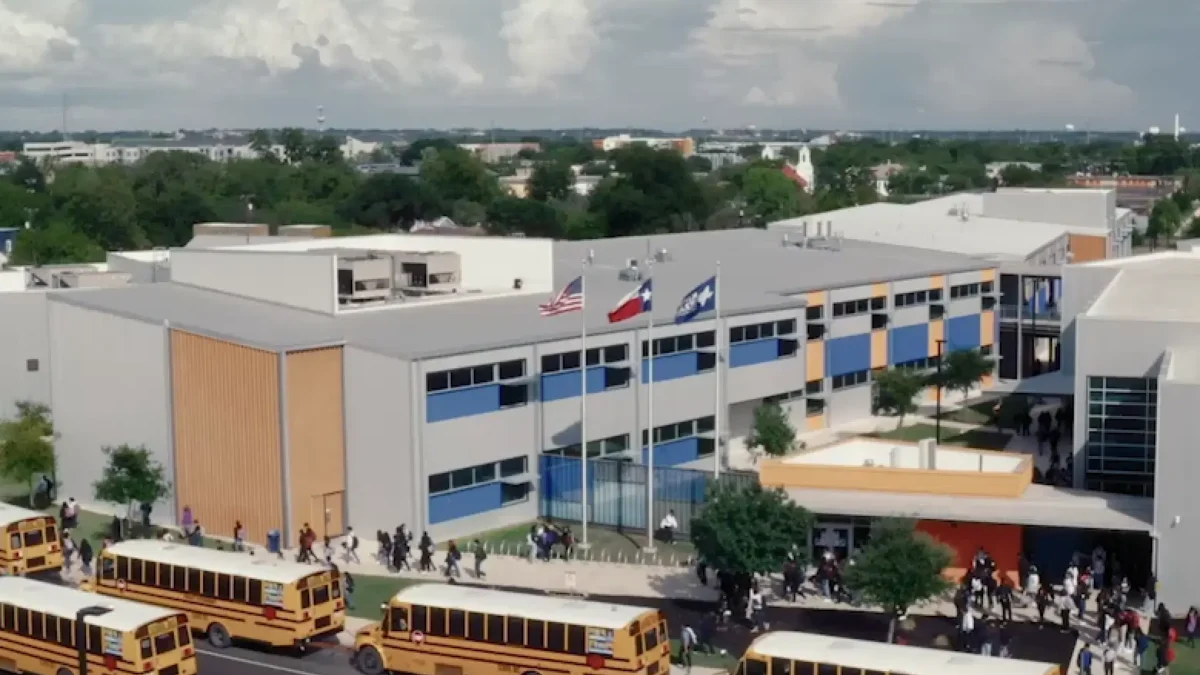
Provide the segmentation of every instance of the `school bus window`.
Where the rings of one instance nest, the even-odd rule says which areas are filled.
[[[178,642],[181,647],[191,645],[191,639],[190,628],[185,625],[178,627],[177,632]]]
[[[771,664],[771,675],[792,675],[792,663],[789,659],[773,658]],[[811,675],[811,672],[806,674],[807,675]]]
[[[29,631],[30,623],[29,610],[19,609],[18,608],[16,625],[18,634],[28,635]]]
[[[643,635],[644,643],[644,651],[648,651],[657,647],[659,643],[659,639],[657,628],[648,629]]]
[[[545,640],[545,625],[543,621],[537,620],[527,620],[527,647],[534,649],[543,649],[546,647]]]
[[[152,658],[154,654],[152,641],[148,638],[141,640],[140,645],[141,658],[144,660]]]
[[[838,675],[838,666],[829,664],[817,664],[817,675]]]
[[[311,595],[308,589],[300,592],[301,601],[301,605],[302,609],[308,609],[311,605]]]
[[[547,648],[556,651],[565,651],[565,629],[563,624],[555,622],[547,623]]]
[[[103,655],[102,629],[99,626],[87,626],[88,652],[97,655]]]
[[[46,536],[47,541],[56,541],[58,538],[56,526],[52,524],[46,526],[45,530]]]
[[[60,643],[59,634],[59,623],[57,617],[49,616],[45,616],[45,639],[50,642]]]
[[[427,613],[428,615],[427,607],[423,606],[412,606],[412,618],[411,622],[412,630],[417,631],[426,631],[427,627]]]
[[[187,584],[187,591],[198,594],[201,592],[201,574],[200,570],[184,568],[186,572]]]
[[[312,590],[312,595],[313,603],[319,605],[326,603],[330,601],[329,588],[328,586],[322,585]]]
[[[144,575],[144,567],[143,562],[139,559],[132,559],[130,562],[130,580],[136,583],[141,583]]]
[[[444,637],[446,634],[446,610],[434,607],[430,609],[430,619],[428,631],[429,635],[436,636],[440,636]]]
[[[216,582],[216,574],[211,572],[202,572],[202,583],[201,594],[210,597],[218,597]]]
[[[586,630],[583,626],[573,625],[567,625],[567,640],[566,651],[571,654],[578,655],[586,655]]]
[[[760,661],[749,658],[745,660],[746,666],[745,675],[767,675],[767,663],[764,661]]]
[[[130,573],[130,562],[128,558],[121,557],[117,559],[117,578],[121,580],[128,580]]]
[[[24,533],[24,544],[29,547],[38,546],[44,543],[43,532],[40,530],[31,530]]]
[[[341,588],[341,584],[340,580],[334,579],[331,584],[331,591],[333,599],[339,599],[342,597]]]
[[[243,577],[233,577],[233,599],[239,601],[245,601],[247,598],[247,580]]]
[[[394,607],[389,610],[389,630],[392,632],[408,632],[407,611],[404,607]]]
[[[508,617],[507,626],[507,644],[515,646],[525,646],[525,623],[523,619],[519,617]]]
[[[815,667],[813,663],[801,661],[795,661],[794,666],[793,675],[814,675],[814,669]]]
[[[22,548],[22,541],[19,533],[11,535],[10,542],[10,548],[15,550]]]
[[[214,597],[221,599],[228,600],[232,600],[231,584],[230,575],[218,574],[216,580],[216,585]]]
[[[449,610],[449,625],[448,636],[453,637],[462,638],[466,637],[465,614],[462,610]]]
[[[487,615],[486,619],[487,623],[487,641],[494,644],[504,644],[504,626],[506,617],[499,615]]]
[[[249,596],[249,600],[250,604],[258,605],[262,604],[263,598],[262,581],[255,579],[251,579],[248,584]]]
[[[467,623],[467,637],[472,640],[479,641],[485,641],[485,615],[477,612],[472,612],[468,614]]]
[[[60,618],[58,622],[59,626],[59,630],[60,644],[66,647],[75,647],[75,638],[73,621]]]
[[[159,578],[158,574],[159,568],[159,564],[147,562],[145,565],[144,581],[146,585],[158,587],[159,585]]]
[[[39,612],[31,612],[31,629],[30,633],[33,638],[40,640],[45,640],[44,621],[44,615]]]
[[[161,656],[172,652],[176,647],[176,638],[174,634],[170,632],[166,632],[160,634],[154,638],[155,648],[156,653]]]

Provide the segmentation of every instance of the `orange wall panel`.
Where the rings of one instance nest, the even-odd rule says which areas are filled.
[[[806,418],[806,430],[810,431],[823,430],[826,426],[825,413],[814,415]]]
[[[824,378],[825,374],[825,342],[820,340],[808,342],[806,346],[806,381],[811,381]]]
[[[236,520],[241,520],[251,541],[265,542],[267,531],[284,527],[279,366],[278,354],[172,329],[171,346],[175,464],[175,487],[180,508],[189,506],[206,531],[217,536],[232,536]]]
[[[930,277],[930,289],[946,289],[946,275],[935,275]]]
[[[1106,237],[1101,236],[1079,235],[1069,234],[1068,248],[1072,255],[1072,262],[1079,263],[1107,259],[1108,242]]]
[[[312,525],[318,536],[337,536],[343,533],[342,515],[346,482],[343,412],[343,351],[341,347],[292,352],[286,355],[286,393],[288,440],[288,468],[290,475],[292,529],[297,530],[306,522]]]
[[[1020,498],[1032,482],[1032,459],[1025,459],[1012,473],[995,473],[991,472],[905,469],[886,467],[815,465],[789,463],[776,460],[763,460],[759,467],[759,480],[764,487],[821,489],[937,495],[952,495],[972,497]]]
[[[811,307],[826,305],[827,295],[825,291],[814,291],[808,293],[806,297],[807,305]]]
[[[1018,525],[958,522],[920,520],[917,524],[917,530],[927,534],[954,550],[951,568],[960,578],[962,573],[971,568],[975,554],[981,546],[992,556],[1001,574],[1008,574],[1015,578],[1023,546],[1023,527]]]
[[[872,288],[872,297],[877,298],[882,297],[886,298],[889,294],[889,283],[875,283]]]
[[[885,368],[888,364],[888,330],[878,330],[871,333],[871,368]]]
[[[929,322],[928,335],[928,356],[932,358],[938,355],[938,341],[944,340],[944,321],[940,320],[934,320]]]
[[[993,345],[995,341],[995,317],[994,310],[982,311],[980,317],[980,346],[986,346]]]
[[[995,282],[996,280],[997,272],[995,268],[991,269],[981,270],[981,282]]]

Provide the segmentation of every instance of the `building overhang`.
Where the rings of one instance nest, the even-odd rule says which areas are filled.
[[[791,488],[784,489],[790,499],[814,513],[827,516],[896,517],[924,520],[937,520],[1148,533],[1153,530],[1153,498],[1098,493],[1036,484],[1029,486],[1023,495],[1017,498],[965,497],[931,494]]]
[[[1075,395],[1075,379],[1074,374],[1061,371],[1057,371],[1017,380],[1006,380],[998,382],[985,392],[990,394],[1019,395],[1052,396],[1063,397]]]

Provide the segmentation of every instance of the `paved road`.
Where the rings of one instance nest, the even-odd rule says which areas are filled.
[[[356,672],[349,664],[349,652],[338,650],[319,650],[301,657],[267,652],[252,649],[234,648],[219,651],[200,645],[198,656],[199,675],[352,675]]]

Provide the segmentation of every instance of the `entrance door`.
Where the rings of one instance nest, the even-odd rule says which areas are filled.
[[[313,496],[311,507],[311,520],[310,520],[319,537],[327,536],[333,538],[344,534],[344,515],[343,511],[344,499],[344,492],[334,492],[326,494]]]
[[[838,560],[844,560],[849,556],[850,550],[852,528],[849,524],[833,523],[818,523],[813,529],[813,541],[812,552],[813,560],[820,560],[825,551],[832,551]]]

